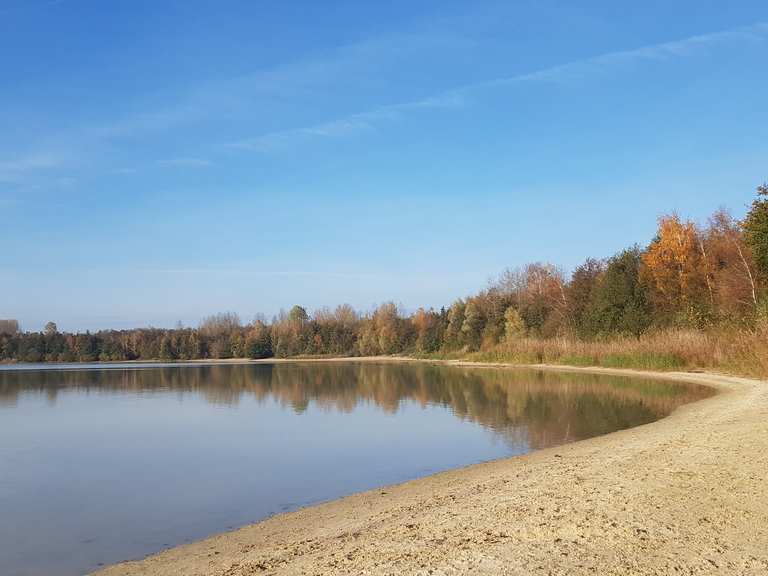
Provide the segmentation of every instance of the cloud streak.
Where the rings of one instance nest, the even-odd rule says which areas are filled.
[[[21,182],[26,175],[52,169],[58,167],[62,162],[61,158],[48,154],[36,154],[19,157],[13,160],[5,161],[0,161],[0,182],[13,183]]]
[[[447,91],[438,95],[413,101],[379,107],[366,112],[352,114],[328,121],[304,127],[267,133],[259,136],[229,142],[224,146],[234,149],[261,152],[273,151],[297,142],[320,138],[332,138],[343,137],[363,132],[375,132],[377,123],[386,120],[393,120],[401,116],[405,112],[418,110],[439,109],[455,109],[463,107],[465,103],[458,93]]]
[[[226,143],[228,148],[256,152],[270,152],[312,139],[342,137],[357,133],[375,131],[377,124],[384,120],[392,120],[408,112],[432,109],[457,109],[468,105],[473,93],[485,90],[535,83],[565,81],[614,67],[642,61],[667,61],[691,56],[699,49],[734,40],[765,40],[768,33],[768,22],[758,22],[751,25],[730,29],[622,51],[611,52],[522,74],[498,77],[493,79],[458,86],[421,99],[376,108],[370,111],[352,114],[310,126],[269,133]]]
[[[700,51],[733,41],[764,42],[768,36],[768,22],[758,22],[749,25],[621,51],[617,51],[520,74],[499,77],[458,86],[421,98],[360,111],[308,125],[267,132],[214,144],[211,153],[272,153],[315,141],[350,138],[358,135],[375,133],[388,123],[419,112],[456,110],[472,105],[474,97],[484,91],[545,82],[564,82],[640,62],[661,62],[688,57]],[[395,38],[388,42],[366,42],[344,48],[324,57],[301,61],[254,74],[203,86],[166,107],[127,116],[97,125],[83,126],[77,132],[58,135],[52,142],[66,142],[66,160],[97,153],[104,143],[112,145],[123,139],[133,140],[140,135],[166,133],[210,117],[222,108],[236,110],[241,114],[257,109],[255,99],[281,100],[293,93],[308,95],[321,82],[343,82],[378,51],[392,50],[392,45],[403,39]],[[48,152],[0,162],[0,183],[19,183],[43,176],[53,169],[64,165],[64,159]],[[203,158],[180,156],[155,161],[155,166],[167,168],[199,168],[213,165],[213,161]],[[104,173],[127,174],[136,169],[117,168]]]
[[[212,165],[211,161],[207,159],[194,157],[178,157],[166,159],[158,160],[157,163],[160,166],[170,168],[207,167]]]

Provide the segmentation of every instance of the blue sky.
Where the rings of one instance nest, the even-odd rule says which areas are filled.
[[[441,305],[480,288],[503,269],[542,259],[570,269],[588,256],[605,257],[630,244],[648,242],[660,214],[674,210],[700,221],[721,205],[742,216],[758,184],[767,178],[768,3],[695,1],[366,2],[133,2],[4,0],[0,6],[0,317],[18,317],[25,329],[38,329],[49,319],[70,330],[197,322],[203,315],[233,309],[246,320],[300,303],[311,309],[346,302],[363,309],[392,298],[408,309]]]

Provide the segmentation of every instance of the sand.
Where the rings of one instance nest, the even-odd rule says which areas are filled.
[[[680,408],[670,416],[655,423],[519,457],[476,465],[360,494],[283,515],[136,561],[115,565],[99,572],[99,576],[365,574],[378,575],[627,574],[768,574],[768,382],[709,374],[667,373],[653,376],[704,383],[718,388],[720,394]],[[596,372],[631,373],[627,371],[589,369]]]

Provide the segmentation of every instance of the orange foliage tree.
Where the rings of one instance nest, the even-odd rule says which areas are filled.
[[[674,214],[659,218],[657,235],[641,258],[644,266],[643,274],[651,285],[655,311],[663,317],[655,320],[676,321],[697,324],[701,324],[711,313],[713,305],[713,291],[711,274],[704,244],[700,234],[693,222],[682,220]]]
[[[704,240],[709,267],[712,272],[716,306],[721,317],[733,319],[751,316],[757,310],[759,289],[758,276],[752,252],[741,227],[726,210],[719,210],[710,218]]]

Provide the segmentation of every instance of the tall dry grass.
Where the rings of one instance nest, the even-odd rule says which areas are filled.
[[[703,331],[680,329],[661,330],[647,333],[638,338],[630,337],[616,337],[606,340],[586,341],[565,337],[546,339],[523,338],[497,345],[490,349],[477,352],[450,355],[478,361],[522,363],[529,364],[544,363],[661,370],[708,370],[755,377],[768,377],[768,324],[753,330],[734,328],[720,328]]]

